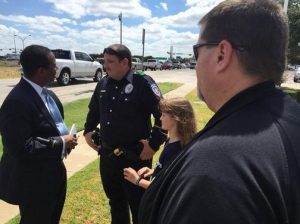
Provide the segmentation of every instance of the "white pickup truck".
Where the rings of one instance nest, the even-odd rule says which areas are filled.
[[[132,58],[132,66],[131,66],[133,70],[143,70],[143,65],[142,61],[138,58]]]
[[[149,69],[154,70],[158,69],[162,70],[162,64],[159,60],[155,59],[148,59],[147,62],[144,62],[144,66],[145,70]]]
[[[56,72],[56,78],[59,84],[64,86],[69,84],[71,79],[75,78],[84,77],[92,77],[95,82],[99,81],[102,77],[102,73],[103,69],[102,65],[98,62],[93,60],[87,53],[79,51],[70,50],[54,49],[56,50],[51,50],[54,55],[56,59],[56,64],[58,68]]]

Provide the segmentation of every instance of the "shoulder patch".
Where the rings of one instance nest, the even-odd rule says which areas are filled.
[[[151,90],[158,99],[162,98],[162,95],[160,90],[158,86],[151,76],[144,74],[145,75],[141,77],[144,78],[147,82],[150,87]]]
[[[161,98],[161,93],[158,87],[154,82],[152,85],[151,83],[151,89],[156,96],[160,98]]]

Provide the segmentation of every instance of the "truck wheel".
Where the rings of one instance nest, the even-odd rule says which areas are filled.
[[[70,80],[70,72],[68,70],[64,69],[60,74],[60,75],[57,79],[58,83],[62,86],[65,86],[69,84]]]
[[[100,80],[102,77],[102,70],[100,69],[99,68],[96,72],[93,81],[94,79],[94,83],[95,82],[101,81]]]

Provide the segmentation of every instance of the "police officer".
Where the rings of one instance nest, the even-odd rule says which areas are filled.
[[[151,167],[152,157],[159,147],[166,139],[165,133],[161,130],[160,113],[158,106],[159,101],[162,96],[160,91],[154,80],[149,76],[142,74],[136,74],[131,69],[131,52],[126,46],[119,44],[114,44],[104,49],[104,64],[108,75],[99,81],[89,104],[89,110],[86,121],[84,135],[87,143],[100,154],[100,173],[104,190],[108,198],[111,209],[112,224],[130,224],[129,206],[132,214],[133,224],[137,224],[137,217],[140,200],[144,192],[143,188],[133,185],[123,178],[123,168],[127,167],[131,167],[137,170],[145,166]],[[93,140],[93,132],[99,123],[100,125],[100,146],[97,146]],[[154,117],[154,126],[151,125],[151,113]]]

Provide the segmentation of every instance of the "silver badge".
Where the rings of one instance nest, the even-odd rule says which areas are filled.
[[[128,83],[125,87],[125,93],[127,94],[131,93],[133,89],[133,85],[129,83],[129,85]]]

